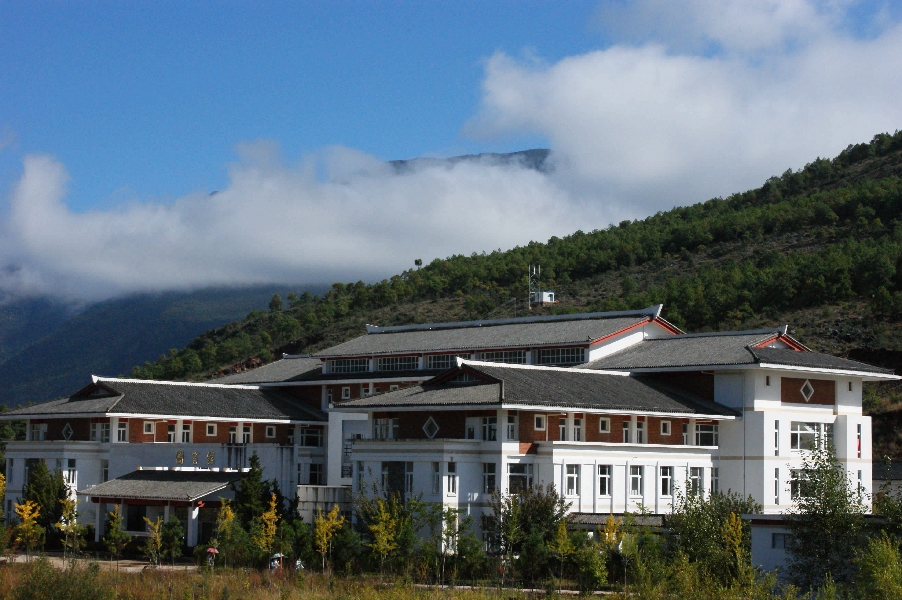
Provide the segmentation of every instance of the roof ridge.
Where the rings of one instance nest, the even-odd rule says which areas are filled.
[[[658,338],[647,338],[642,341],[654,341],[678,339],[713,337],[721,337],[747,335],[765,335],[770,334],[785,335],[787,326],[754,330],[712,332],[690,333],[679,335],[669,336]]]
[[[585,374],[586,373],[608,375],[625,376],[625,372],[610,370],[612,371],[598,370],[578,369],[571,367],[552,366],[519,364],[503,363],[473,360],[457,357],[457,366],[467,365],[479,367],[502,368],[525,370],[552,371],[556,371]]]
[[[616,311],[568,314],[564,315],[550,315],[483,320],[445,322],[391,326],[366,325],[367,334],[396,333],[401,332],[491,326],[513,324],[602,319],[634,316],[638,317],[643,316],[654,318],[659,317],[664,304],[658,304],[641,309],[624,311]]]
[[[103,382],[136,383],[140,384],[157,385],[221,388],[238,389],[261,389],[260,384],[231,384],[200,382],[183,382],[163,380],[151,380],[124,378],[106,377],[92,375],[93,383]]]

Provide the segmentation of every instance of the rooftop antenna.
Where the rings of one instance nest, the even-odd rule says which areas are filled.
[[[535,266],[530,265],[528,268],[528,292],[527,305],[531,311],[533,305],[541,300],[540,273],[541,273],[541,265]]]

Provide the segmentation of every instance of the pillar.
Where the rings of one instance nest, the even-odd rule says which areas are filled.
[[[101,515],[103,511],[104,505],[102,502],[98,502],[95,513],[95,542],[99,543],[101,539]]]
[[[198,526],[199,508],[192,502],[189,508],[188,513],[187,533],[186,538],[187,546],[194,547],[198,544]]]

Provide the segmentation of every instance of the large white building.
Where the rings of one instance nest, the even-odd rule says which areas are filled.
[[[661,318],[659,306],[637,311],[368,328],[367,334],[309,357],[288,357],[261,368],[200,385],[98,378],[71,397],[8,412],[2,418],[28,420],[28,440],[7,445],[7,514],[20,494],[29,466],[39,459],[63,471],[79,494],[82,519],[98,524],[110,503],[123,504],[129,528],[140,534],[144,516],[175,514],[185,521],[190,546],[208,538],[215,509],[254,451],[261,457],[265,477],[278,480],[283,490],[296,488],[304,513],[346,498],[345,491],[377,479],[384,487],[464,510],[477,517],[487,512],[490,492],[552,482],[580,515],[619,513],[643,507],[659,514],[669,513],[677,487],[699,493],[730,489],[755,498],[771,514],[790,508],[803,452],[813,444],[833,443],[846,469],[867,491],[871,485],[871,419],[861,414],[862,383],[899,377],[884,369],[811,351],[780,329],[687,335]]]

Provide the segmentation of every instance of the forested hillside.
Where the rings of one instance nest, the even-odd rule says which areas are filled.
[[[644,219],[510,249],[437,260],[374,284],[336,283],[322,296],[305,293],[274,299],[268,312],[253,312],[244,319],[198,336],[184,349],[133,369],[134,377],[203,379],[243,361],[269,361],[281,351],[310,352],[363,333],[365,322],[386,324],[523,315],[528,264],[542,265],[543,285],[556,291],[560,302],[551,312],[627,309],[663,302],[665,318],[690,331],[791,323],[805,343],[837,354],[859,346],[901,349],[902,337],[895,321],[902,312],[902,132],[876,135],[871,142],[850,146],[834,159],[816,159],[802,169],[769,179],[760,188],[657,214]]]

